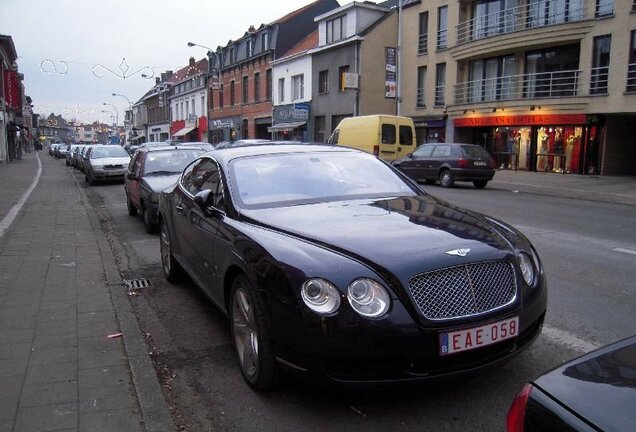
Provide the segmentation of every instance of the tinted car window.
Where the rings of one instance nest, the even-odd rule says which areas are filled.
[[[434,157],[450,157],[451,155],[451,146],[445,145],[437,145],[432,153],[433,158]]]
[[[93,149],[91,153],[91,159],[95,159],[113,157],[129,157],[129,155],[122,147],[118,146],[101,146]]]
[[[422,145],[413,152],[414,157],[415,156],[422,157],[430,157],[435,146],[431,145]]]
[[[471,158],[490,158],[490,156],[487,152],[486,150],[481,147],[477,146],[461,146],[462,151],[465,156]]]
[[[387,124],[382,124],[381,129],[381,133],[382,143],[385,144],[395,144],[396,142],[396,130],[395,125]]]
[[[412,145],[413,141],[413,139],[412,130],[410,126],[401,126],[399,127],[400,137],[400,144],[405,145]]]

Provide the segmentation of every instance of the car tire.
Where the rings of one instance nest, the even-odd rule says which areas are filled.
[[[485,188],[488,182],[487,180],[477,180],[473,181],[473,184],[476,189],[481,189]]]
[[[138,210],[137,209],[131,201],[130,198],[127,197],[127,206],[128,214],[131,216],[135,216],[138,214]]]
[[[440,185],[443,187],[451,188],[454,184],[454,178],[452,173],[449,169],[446,169],[442,170],[439,176]]]
[[[245,276],[239,275],[235,279],[232,285],[229,310],[232,334],[232,338],[242,374],[246,382],[255,389],[266,390],[275,387],[278,381],[278,373],[271,334],[271,327],[267,318],[265,302],[256,290]]]
[[[179,263],[177,262],[172,253],[171,242],[168,228],[165,222],[160,222],[160,251],[162,266],[165,278],[170,282],[177,282],[182,279],[183,271]]]
[[[158,230],[157,229],[156,225],[150,220],[150,214],[142,204],[141,216],[143,221],[144,227],[146,232],[150,234],[154,233]]]

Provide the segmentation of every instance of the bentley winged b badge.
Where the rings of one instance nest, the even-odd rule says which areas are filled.
[[[465,257],[470,251],[471,250],[467,248],[465,249],[458,249],[452,250],[445,252],[449,255],[454,256]]]

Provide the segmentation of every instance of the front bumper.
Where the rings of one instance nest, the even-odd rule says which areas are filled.
[[[126,171],[125,169],[121,170],[108,170],[92,169],[91,172],[91,176],[94,180],[107,181],[121,181],[125,179],[125,175]]]

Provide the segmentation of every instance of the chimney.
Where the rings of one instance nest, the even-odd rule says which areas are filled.
[[[256,31],[256,30],[254,26],[252,25],[250,25],[249,29],[248,27],[248,32],[251,33],[257,32]]]
[[[194,57],[190,57],[189,62],[189,66],[193,67],[195,64],[195,59]]]
[[[156,80],[156,84],[159,84],[161,82],[161,78],[160,77],[156,77],[155,80]]]

